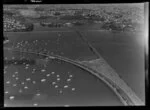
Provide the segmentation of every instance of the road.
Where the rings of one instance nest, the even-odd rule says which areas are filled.
[[[144,104],[141,100],[123,80],[124,79],[121,79],[114,69],[108,64],[100,54],[91,44],[86,38],[80,31],[76,30],[76,32],[81,38],[84,42],[86,42],[89,48],[98,58],[98,59],[90,61],[82,61],[82,64],[87,66],[91,68],[97,72],[99,73],[97,74],[103,74],[104,77],[105,75],[106,81],[107,84],[109,79],[110,80],[114,83],[118,90],[123,92],[124,95],[122,96],[122,92],[120,95],[120,96],[119,96],[125,105],[142,105]],[[115,93],[118,94],[118,93],[119,92]],[[122,97],[120,97],[121,95]],[[122,99],[123,98],[125,99]],[[125,101],[127,102],[124,102]]]
[[[30,51],[30,52],[25,50],[17,49],[8,48],[4,47],[4,49],[6,49],[12,51],[26,52],[29,53],[42,55],[51,59],[57,59],[62,60],[66,62],[70,63],[83,69],[91,73],[96,76],[109,86],[116,94],[120,99],[124,105],[143,105],[143,103],[136,95],[131,89],[131,88],[126,85],[126,84],[105,61],[103,58],[90,61],[78,61],[72,60],[68,58],[57,55],[48,55],[41,53],[37,53]]]

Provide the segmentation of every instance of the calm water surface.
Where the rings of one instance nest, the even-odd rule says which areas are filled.
[[[5,103],[8,106],[49,106],[72,105],[116,105],[122,105],[119,99],[111,89],[100,80],[91,74],[87,72],[82,69],[65,62],[58,60],[49,60],[45,63],[37,63],[37,61],[43,61],[46,57],[33,54],[4,50],[4,91]],[[47,53],[53,54],[57,54],[63,56],[73,59],[86,59],[85,57],[94,59],[96,58],[91,51],[87,48],[87,44],[80,39],[75,33],[61,33],[61,36],[58,35],[58,33],[46,32],[40,33],[30,32],[28,33],[7,33],[10,40],[10,44],[5,45],[5,47],[14,47],[17,49],[21,49],[27,51],[35,51],[36,53],[41,51]]]
[[[87,38],[92,44],[99,52],[101,55],[117,72],[125,81],[135,92],[144,102],[145,99],[145,81],[144,56],[144,36],[141,31],[141,33],[121,33],[117,32],[113,33],[114,32],[108,32],[102,31],[100,32],[97,31],[93,32],[84,32],[84,36],[85,34]]]
[[[37,59],[41,59],[44,57],[33,54],[25,53],[23,54],[19,52],[12,52],[5,50],[4,53],[5,58],[4,71],[4,78],[5,104],[7,104],[7,106],[52,106],[75,105],[79,105],[77,106],[86,105],[119,105],[123,105],[122,104],[118,98],[112,90],[108,87],[100,80],[91,74],[77,67],[65,62],[58,60],[49,60],[45,66],[35,63],[34,59],[35,60]],[[23,59],[27,59],[27,61],[22,61],[22,62],[18,64],[18,60],[19,61]],[[15,62],[11,62],[7,62],[12,60],[15,60]]]

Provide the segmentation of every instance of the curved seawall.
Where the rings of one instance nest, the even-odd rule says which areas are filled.
[[[110,87],[111,87],[113,91],[118,95],[116,96],[119,96],[121,101],[125,104],[123,105],[143,105],[143,104],[140,100],[125,83],[122,79],[121,81],[120,78],[116,77],[117,75],[115,76],[111,73],[113,72],[108,70],[110,70],[110,69],[106,67],[106,64],[102,59],[102,62],[104,62],[100,64],[105,65],[105,66],[100,66],[99,64],[99,67],[103,67],[101,68],[94,68],[98,66],[96,66],[94,67],[87,65],[89,63],[81,62],[73,61],[73,60],[63,57],[56,55],[52,55],[54,56],[50,57],[50,55],[46,55],[41,53],[35,53],[37,54],[43,55],[49,57],[49,58],[54,58],[68,62],[84,69],[90,72],[98,77],[103,81]],[[19,50],[16,50],[14,51],[26,52],[28,51]],[[112,83],[110,85],[109,81],[110,79]],[[100,63],[99,59],[96,61]],[[109,71],[109,73],[106,74],[106,70],[107,72]],[[34,53],[35,52],[28,52],[30,53]],[[118,82],[120,83],[116,82],[114,81],[120,81]],[[99,71],[103,71],[103,73],[101,72]],[[115,85],[115,89],[114,87],[113,85]],[[9,50],[11,50],[10,47]],[[116,87],[118,86],[119,88]],[[115,80],[114,79],[115,77]]]

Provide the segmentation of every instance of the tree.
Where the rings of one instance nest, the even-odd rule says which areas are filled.
[[[34,25],[30,23],[31,24],[25,24],[26,28],[26,31],[33,31],[34,27]]]
[[[61,15],[61,13],[59,12],[55,12],[54,15],[57,16]]]
[[[37,7],[33,10],[38,11],[44,11],[44,8],[40,7]]]

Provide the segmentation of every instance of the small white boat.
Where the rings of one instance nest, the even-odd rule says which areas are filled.
[[[9,42],[9,40],[5,40],[3,43],[5,44]]]

